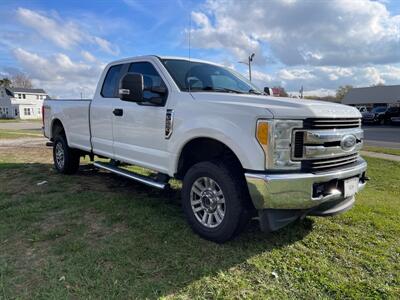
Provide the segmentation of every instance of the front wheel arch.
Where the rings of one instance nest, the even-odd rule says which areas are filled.
[[[228,160],[235,164],[239,168],[242,170],[244,169],[240,160],[233,150],[225,144],[215,139],[206,137],[199,137],[188,141],[181,149],[177,165],[175,177],[182,179],[190,168],[190,167],[199,162],[205,161],[209,161],[217,159]]]

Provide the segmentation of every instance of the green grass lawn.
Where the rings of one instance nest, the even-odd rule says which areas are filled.
[[[269,235],[260,232],[256,223],[252,223],[237,239],[223,245],[206,241],[193,234],[184,220],[179,203],[179,189],[168,192],[158,191],[113,175],[94,170],[86,166],[75,176],[63,176],[55,173],[50,163],[50,149],[36,155],[32,152],[18,157],[13,151],[0,153],[0,298],[103,298],[175,298],[179,299],[244,298],[270,299],[297,298],[315,299],[320,298],[397,298],[400,294],[400,164],[390,161],[368,158],[370,180],[367,187],[357,198],[357,205],[345,214],[328,218],[309,217],[277,232]],[[42,180],[48,181],[44,185],[36,186]]]
[[[367,151],[382,153],[387,154],[396,155],[400,155],[400,149],[388,148],[384,147],[368,146],[364,146],[362,150]]]
[[[23,130],[25,129],[18,130],[0,129],[0,139],[14,139],[18,138],[35,137],[43,137],[43,135],[41,129],[37,130]]]

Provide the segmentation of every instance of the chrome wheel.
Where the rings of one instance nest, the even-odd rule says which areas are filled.
[[[60,142],[56,144],[55,153],[55,157],[58,168],[61,169],[63,168],[65,163],[65,159],[64,150],[62,145]]]
[[[197,220],[204,226],[210,228],[214,228],[220,225],[224,219],[225,213],[225,199],[222,190],[217,183],[212,179],[208,177],[201,177],[196,180],[192,185],[190,197],[191,205],[192,210]]]

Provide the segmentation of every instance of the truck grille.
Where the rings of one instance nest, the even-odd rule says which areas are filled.
[[[304,132],[302,131],[297,131],[296,133],[295,131],[294,149],[294,156],[295,158],[299,158],[303,157],[303,148]]]
[[[302,170],[306,172],[321,172],[340,167],[344,167],[356,162],[359,156],[359,151],[363,144],[363,132],[361,128],[361,120],[357,118],[325,119],[305,119],[303,129],[295,129],[292,142],[292,161],[301,161]],[[355,143],[353,147],[348,148],[343,144],[350,136],[352,136]]]
[[[324,159],[303,161],[302,163],[302,167],[304,171],[313,172],[325,171],[328,170],[349,165],[356,162],[359,156],[358,153],[354,153],[356,154],[353,154],[341,157]]]
[[[309,129],[332,129],[351,128],[355,128],[360,127],[362,121],[358,118],[351,118],[329,119],[323,119],[309,118],[311,119],[306,119],[304,122],[304,128]]]

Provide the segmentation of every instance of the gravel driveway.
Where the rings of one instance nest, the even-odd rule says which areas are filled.
[[[11,130],[40,130],[42,127],[42,123],[37,121],[33,122],[34,121],[20,121],[16,122],[0,122],[0,129]]]
[[[0,139],[0,148],[3,147],[24,147],[30,148],[35,147],[43,147],[48,141],[48,139],[40,137],[30,138],[29,136],[28,138],[8,139]]]

